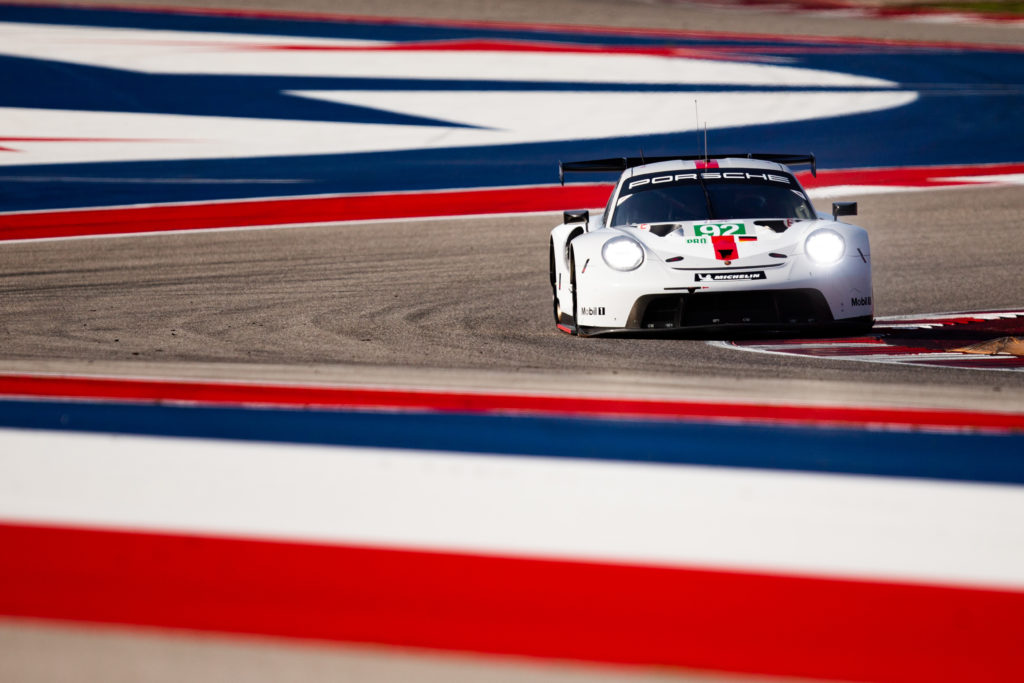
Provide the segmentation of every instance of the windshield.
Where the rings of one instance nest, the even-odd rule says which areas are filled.
[[[612,225],[742,218],[814,218],[814,213],[809,201],[790,174],[749,169],[737,169],[726,171],[687,171],[662,174],[652,174],[633,177],[624,183],[612,219]]]

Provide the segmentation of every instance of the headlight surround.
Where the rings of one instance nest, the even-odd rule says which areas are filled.
[[[805,252],[812,261],[820,265],[834,265],[842,259],[845,253],[845,240],[838,232],[828,229],[820,229],[810,234],[805,241]]]
[[[602,248],[602,258],[609,267],[623,272],[635,270],[643,263],[644,255],[643,248],[633,239],[623,236],[619,236],[606,241]]]

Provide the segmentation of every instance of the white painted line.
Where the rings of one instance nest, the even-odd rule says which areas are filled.
[[[760,571],[777,573],[1024,589],[1024,525],[1011,523],[1024,518],[1024,487],[970,483],[617,462],[150,437],[0,429],[0,519],[11,522],[347,544],[502,555]]]
[[[484,146],[694,131],[696,123],[681,114],[681,100],[700,99],[703,116],[716,128],[798,121],[878,111],[907,105],[918,98],[917,92],[900,90],[895,82],[861,75],[784,65],[712,60],[672,54],[642,54],[609,50],[577,52],[527,48],[465,50],[436,44],[430,49],[373,42],[118,28],[59,26],[0,22],[0,55],[153,74],[270,75],[339,78],[401,79],[414,87],[395,91],[342,89],[281,91],[281,98],[305,98],[426,118],[417,125],[108,111],[79,111],[10,107],[0,108],[5,137],[18,138],[16,155],[0,155],[0,166],[123,161],[265,157]],[[506,81],[622,84],[631,89],[625,92],[537,91],[495,91],[485,84]],[[468,86],[447,92],[414,89],[416,80],[454,80]],[[715,86],[705,92],[660,92],[653,85]],[[763,91],[720,92],[721,86],[764,87]],[[778,86],[814,88],[804,92],[779,92]],[[310,49],[274,49],[294,45]]]
[[[809,349],[818,348],[879,348],[885,346],[884,342],[841,342],[831,343],[826,340],[818,342],[810,341],[806,343],[796,344],[792,343],[768,344],[758,344],[756,348],[765,350],[782,351],[791,350],[799,355],[799,352]]]
[[[456,80],[688,84],[717,84],[778,86],[894,88],[897,82],[868,76],[798,67],[614,51],[563,52],[540,49],[485,50],[445,49],[442,42],[427,51],[417,44],[403,50],[403,43],[248,34],[224,34],[151,29],[72,26],[0,22],[0,54],[143,72],[167,74],[242,74]],[[290,45],[324,49],[283,50],[265,48]]]

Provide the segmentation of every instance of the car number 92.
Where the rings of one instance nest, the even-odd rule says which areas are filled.
[[[698,224],[694,226],[695,236],[715,236],[744,235],[748,234],[744,223],[720,223],[718,224]]]

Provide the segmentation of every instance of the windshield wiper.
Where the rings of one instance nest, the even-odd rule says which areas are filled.
[[[707,206],[709,219],[715,219],[715,214],[713,204],[706,186],[702,178],[702,174],[698,171],[696,174],[699,183],[704,194]]]

